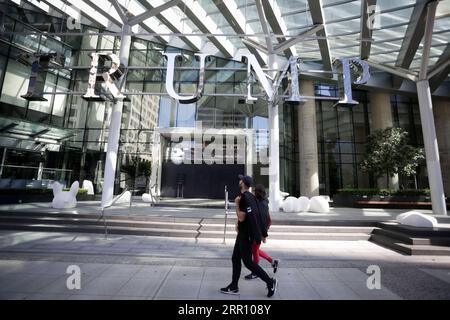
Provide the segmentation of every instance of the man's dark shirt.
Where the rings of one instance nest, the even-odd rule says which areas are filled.
[[[239,210],[245,212],[245,220],[238,222],[239,233],[250,241],[254,241],[259,244],[261,241],[261,235],[258,207],[256,198],[253,194],[248,191],[241,194],[241,198],[239,202]]]

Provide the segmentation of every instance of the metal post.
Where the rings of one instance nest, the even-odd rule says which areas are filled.
[[[7,149],[6,146],[3,150],[2,161],[1,160],[0,174],[0,178],[1,178],[3,171],[3,169],[5,162]]]
[[[117,156],[119,144],[121,122],[123,105],[123,99],[121,98],[115,101],[113,105],[109,129],[108,142],[105,165],[103,190],[102,191],[102,206],[106,206],[113,198],[117,161]],[[131,27],[124,23],[122,30],[121,42],[119,55],[121,64],[122,64],[127,68],[128,64],[129,53],[131,45]],[[122,83],[122,87],[125,88],[126,79],[123,79]]]
[[[226,237],[227,225],[228,207],[228,192],[226,184],[225,186],[225,218],[224,229],[223,244],[226,244]]]
[[[43,162],[39,162],[38,174],[37,175],[37,180],[42,180],[43,168],[44,168],[43,166]]]
[[[428,4],[422,58],[421,67],[419,75],[419,81],[416,83],[418,96],[421,122],[425,149],[428,177],[431,194],[432,209],[434,214],[447,215],[446,205],[443,185],[438,146],[434,121],[432,99],[428,77],[428,67],[430,51],[431,46],[435,15],[438,1],[433,1]]]

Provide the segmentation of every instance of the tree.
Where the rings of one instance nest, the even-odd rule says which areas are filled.
[[[379,178],[385,175],[387,179],[397,174],[408,176],[416,175],[418,166],[425,158],[423,148],[414,147],[408,144],[408,133],[404,130],[400,128],[395,128],[391,127],[382,130],[378,130],[368,136],[365,152],[364,160],[360,164],[361,171],[373,173]]]

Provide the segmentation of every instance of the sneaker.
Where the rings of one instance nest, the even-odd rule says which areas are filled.
[[[272,279],[272,286],[270,287],[268,287],[268,292],[267,297],[272,297],[275,293],[277,289],[277,279],[273,278]]]
[[[239,290],[236,286],[234,289],[231,284],[226,287],[219,290],[221,293],[228,294],[236,295],[239,294]]]
[[[274,259],[271,265],[272,265],[273,269],[273,272],[276,273],[278,268],[279,261],[278,259]]]
[[[247,275],[244,277],[246,280],[252,280],[257,278],[259,277],[255,274],[251,273]]]

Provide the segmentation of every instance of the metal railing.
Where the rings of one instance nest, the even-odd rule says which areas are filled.
[[[224,231],[223,240],[223,244],[226,244],[226,236],[227,226],[228,208],[228,192],[226,184],[225,186],[225,205],[224,203],[225,208],[225,212]]]
[[[103,219],[104,225],[104,231],[105,239],[107,239],[108,234],[107,227],[107,223],[105,213],[105,209],[112,207],[128,190],[128,188],[125,188],[121,194],[112,199],[110,203],[104,206],[101,206],[101,215],[99,219],[97,220],[99,221]],[[132,197],[130,194],[129,209],[129,216],[130,214],[132,203]]]

